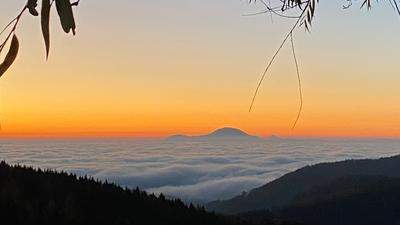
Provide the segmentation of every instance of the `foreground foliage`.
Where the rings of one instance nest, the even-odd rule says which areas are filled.
[[[60,21],[62,27],[65,33],[69,33],[72,31],[74,36],[76,32],[76,25],[73,11],[72,7],[79,5],[79,0],[75,2],[71,2],[70,0],[41,0],[41,2],[38,0],[27,0],[27,1],[19,14],[6,25],[0,33],[0,38],[2,34],[6,34],[4,39],[0,43],[0,55],[8,42],[10,42],[10,46],[8,51],[2,63],[0,63],[0,77],[9,69],[14,62],[18,54],[19,50],[19,43],[18,38],[16,33],[17,28],[22,17],[28,11],[31,16],[41,16],[41,28],[45,45],[46,53],[46,58],[48,58],[50,50],[50,15],[51,9],[55,2],[56,8]],[[38,11],[38,3],[41,3],[40,14]]]

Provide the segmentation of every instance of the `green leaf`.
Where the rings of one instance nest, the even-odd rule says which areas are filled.
[[[72,31],[75,36],[75,31],[76,27],[74,17],[70,0],[55,0],[56,4],[56,7],[58,14],[59,15],[62,27],[65,32],[68,33],[72,30]]]
[[[41,17],[41,24],[42,32],[45,44],[46,50],[46,59],[48,59],[50,47],[50,33],[49,28],[50,14],[51,4],[50,0],[42,0]]]
[[[4,60],[0,65],[0,77],[8,70],[15,60],[17,56],[19,49],[19,42],[17,37],[14,33],[14,35],[11,42],[10,48],[7,54],[4,59]]]

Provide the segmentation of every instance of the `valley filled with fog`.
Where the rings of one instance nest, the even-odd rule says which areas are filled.
[[[219,199],[227,199],[264,184],[286,173],[311,164],[349,159],[374,158],[395,155],[400,153],[400,140],[323,140],[279,139],[227,141],[188,140],[180,141],[155,140],[113,139],[90,139],[86,140],[0,140],[0,159],[12,164],[19,164],[37,167],[68,171],[80,175],[86,175],[133,188],[138,186],[150,192],[163,193],[168,196],[177,197],[198,203],[203,203]]]

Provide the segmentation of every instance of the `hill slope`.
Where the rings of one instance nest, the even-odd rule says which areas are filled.
[[[325,225],[395,225],[399,224],[400,218],[400,178],[392,178],[380,176],[348,176],[337,179],[326,185],[313,188],[313,189],[298,196],[290,205],[283,209],[277,210],[268,210],[248,212],[239,215],[242,219],[260,224],[264,224],[274,218],[288,218],[302,224]]]
[[[378,224],[383,225],[395,225],[400,223],[400,178],[391,178],[379,176],[350,176],[338,179],[333,182],[321,187],[317,187],[297,197],[291,205],[279,213],[280,216],[309,224],[320,225],[374,225]]]
[[[131,224],[146,225],[181,225],[232,225],[244,223],[236,219],[220,216],[207,212],[203,209],[185,205],[179,200],[166,200],[163,196],[157,197],[146,193],[137,189],[133,190],[124,189],[112,184],[98,182],[87,178],[78,178],[74,175],[49,171],[36,170],[29,168],[16,166],[12,167],[1,161],[0,166],[0,217],[1,224],[26,225],[30,224],[41,225],[104,225],[120,224],[125,225]]]
[[[238,196],[229,200],[223,201],[217,201],[207,204],[206,209],[214,211],[229,214],[242,213],[250,211],[254,211],[275,208],[281,208],[287,206],[300,194],[308,191],[317,186],[323,186],[341,177],[347,176],[368,175],[394,177],[400,177],[400,156],[371,160],[350,160],[332,163],[324,163],[305,167],[291,173],[289,173],[259,188],[254,189],[246,195]]]

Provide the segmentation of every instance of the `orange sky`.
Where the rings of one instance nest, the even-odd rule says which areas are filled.
[[[298,108],[297,80],[289,49],[285,47],[271,71],[272,76],[266,79],[252,113],[247,111],[256,84],[268,57],[272,55],[290,24],[276,19],[273,24],[267,17],[242,17],[242,13],[258,11],[259,6],[249,6],[242,1],[201,2],[172,0],[167,2],[159,0],[143,2],[121,1],[118,6],[108,1],[84,1],[77,9],[78,33],[76,37],[65,36],[60,30],[56,16],[52,22],[52,47],[49,62],[44,61],[44,50],[37,18],[26,17],[18,31],[21,41],[21,50],[15,65],[0,81],[0,120],[2,127],[1,136],[113,136],[158,137],[178,133],[201,134],[223,126],[238,127],[256,135],[313,136],[400,137],[400,80],[398,64],[399,52],[399,21],[385,4],[379,5],[370,12],[360,11],[357,7],[343,11],[340,4],[323,2],[311,34],[299,30],[296,36],[296,44],[301,67],[304,90],[304,110],[296,130],[291,130]],[[0,24],[6,24],[20,7],[20,2],[8,0],[1,9]]]

